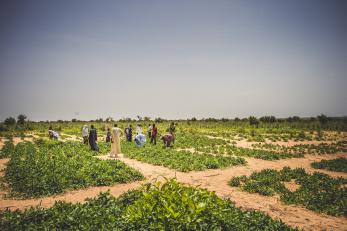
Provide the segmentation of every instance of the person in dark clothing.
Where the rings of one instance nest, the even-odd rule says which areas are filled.
[[[153,143],[155,146],[156,144],[157,130],[156,126],[154,125],[156,124],[153,124],[151,134],[151,138],[150,143],[154,142]]]
[[[89,143],[92,151],[93,150],[97,152],[99,151],[99,149],[96,143],[97,139],[97,132],[93,125],[91,125],[91,128],[89,132]]]
[[[125,128],[125,133],[127,141],[131,142],[132,140],[132,125],[129,125],[129,127]]]
[[[107,129],[106,142],[111,142],[111,135],[110,128]]]

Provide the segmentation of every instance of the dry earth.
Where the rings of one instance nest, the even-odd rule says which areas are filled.
[[[109,190],[112,195],[118,196],[130,189],[133,189],[145,182],[151,182],[175,177],[179,182],[208,189],[215,192],[219,196],[223,198],[229,198],[236,203],[236,205],[248,210],[256,209],[264,212],[275,218],[280,218],[287,224],[308,230],[347,230],[347,219],[343,217],[335,217],[317,213],[297,205],[286,205],[280,201],[275,197],[267,197],[256,194],[252,194],[241,191],[237,188],[228,186],[228,182],[233,176],[248,175],[255,171],[259,171],[266,168],[281,169],[285,166],[293,168],[300,167],[304,168],[308,172],[320,171],[335,177],[342,177],[347,178],[347,174],[322,170],[313,169],[309,164],[314,161],[319,161],[323,159],[333,159],[339,157],[347,157],[347,153],[337,153],[339,154],[319,155],[305,155],[305,158],[296,158],[273,161],[269,161],[251,158],[245,158],[248,164],[244,166],[236,166],[224,169],[209,170],[203,171],[195,171],[187,173],[180,172],[160,166],[156,166],[131,159],[126,158],[121,155],[118,159],[130,166],[140,171],[146,177],[145,181],[114,185],[109,187],[92,187],[85,189],[70,191],[59,195],[34,199],[28,199],[20,200],[3,198],[6,192],[0,192],[0,210],[5,208],[16,209],[24,209],[33,206],[39,205],[46,208],[53,206],[56,200],[62,200],[68,202],[84,202],[85,198],[95,197],[101,192]],[[0,169],[5,169],[8,159],[2,159],[0,162]],[[296,187],[295,183],[290,183],[286,185],[290,188]],[[100,159],[109,159],[109,156],[99,156]]]

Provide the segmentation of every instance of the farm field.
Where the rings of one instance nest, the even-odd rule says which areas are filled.
[[[346,187],[347,177],[346,169],[347,141],[346,123],[341,120],[329,122],[323,125],[316,121],[280,122],[252,124],[248,121],[187,121],[176,121],[176,140],[172,148],[165,148],[159,139],[156,146],[146,143],[145,147],[139,148],[121,138],[122,154],[117,160],[107,156],[111,146],[105,143],[106,130],[114,125],[109,122],[53,122],[27,123],[25,129],[9,128],[1,130],[0,150],[1,187],[0,200],[0,230],[43,229],[79,229],[92,229],[101,225],[106,229],[145,229],[144,222],[158,229],[185,229],[208,230],[219,228],[225,230],[237,229],[242,230],[255,229],[288,230],[297,228],[307,230],[347,230],[347,191]],[[84,124],[94,124],[98,131],[99,153],[91,151],[82,142],[80,131]],[[58,141],[47,140],[47,131],[50,126],[57,130],[62,138]],[[165,133],[171,121],[156,122],[159,133],[158,137]],[[117,124],[123,129],[130,123],[134,126],[140,122],[145,129],[150,122],[121,121]],[[101,214],[98,219],[93,219],[97,214]]]

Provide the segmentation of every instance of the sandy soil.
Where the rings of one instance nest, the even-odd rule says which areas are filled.
[[[16,200],[14,199],[4,199],[4,192],[0,192],[0,209],[10,208],[11,209],[24,209],[33,206],[41,205],[43,207],[50,207],[54,205],[55,201],[60,200],[71,202],[83,202],[86,198],[95,197],[101,192],[109,190],[113,196],[117,196],[146,182],[151,182],[175,177],[179,182],[208,189],[215,192],[219,196],[223,198],[229,198],[236,203],[236,205],[248,210],[254,209],[263,211],[274,218],[280,218],[287,224],[308,230],[347,230],[347,219],[343,217],[335,217],[317,213],[297,205],[286,205],[280,201],[275,197],[267,197],[240,191],[239,188],[228,186],[228,182],[233,176],[248,175],[255,171],[259,171],[266,168],[281,169],[285,166],[293,168],[300,167],[304,168],[308,172],[320,171],[335,177],[342,177],[347,178],[347,173],[342,173],[313,169],[309,164],[314,161],[319,161],[323,159],[333,159],[339,157],[347,157],[347,153],[337,153],[339,154],[319,155],[305,155],[305,158],[298,158],[269,161],[251,158],[245,158],[248,164],[244,166],[236,166],[224,169],[209,170],[203,171],[195,171],[187,173],[180,172],[160,166],[156,166],[131,159],[125,158],[121,155],[118,159],[130,166],[141,171],[146,178],[146,181],[135,182],[128,184],[120,184],[108,187],[92,187],[85,189],[70,191],[60,195],[35,199]],[[0,160],[0,169],[4,169],[8,159]],[[297,187],[293,182],[286,185],[290,188]],[[111,159],[107,156],[99,156],[100,159]]]

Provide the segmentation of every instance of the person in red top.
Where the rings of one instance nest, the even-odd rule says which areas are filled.
[[[151,134],[151,138],[150,143],[154,142],[153,143],[155,146],[156,144],[157,130],[156,126],[154,125],[156,124],[153,124]]]

